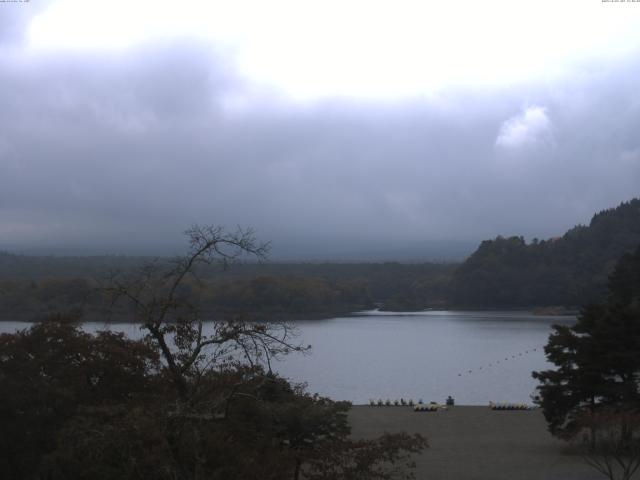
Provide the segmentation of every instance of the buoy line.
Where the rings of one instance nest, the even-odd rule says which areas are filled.
[[[504,359],[499,359],[485,365],[481,365],[475,369],[468,369],[465,374],[464,370],[456,375],[461,378],[464,375],[469,375],[474,373],[475,371],[492,368],[498,365],[502,362],[506,362],[531,353],[536,352],[539,350],[543,350],[543,347],[537,346],[523,351],[517,352],[509,356],[509,355],[505,356]]]

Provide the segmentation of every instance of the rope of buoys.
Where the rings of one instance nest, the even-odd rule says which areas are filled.
[[[482,370],[485,368],[493,367],[495,362],[495,365],[501,364],[501,362],[510,360],[508,356],[501,360],[497,360],[487,365],[478,366],[477,370]],[[526,350],[517,353],[517,357],[521,357],[525,354],[529,354],[531,352],[537,352],[539,347]],[[473,373],[474,369],[470,369],[465,373],[469,374]],[[511,355],[511,359],[516,359],[516,354]],[[458,378],[459,377],[463,376],[463,372],[457,374]]]
[[[418,403],[414,403],[413,399],[405,400],[403,398],[394,400],[388,398],[384,400],[380,398],[376,400],[372,398],[369,401],[369,406],[376,407],[406,406],[412,407],[415,412],[431,412],[441,410],[447,410],[447,405],[438,404],[436,402],[424,403],[421,398]]]

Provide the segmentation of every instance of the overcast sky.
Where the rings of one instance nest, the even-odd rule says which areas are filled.
[[[273,241],[275,256],[385,250],[453,240],[475,242],[501,234],[543,238],[559,235],[575,224],[588,222],[593,213],[640,194],[640,3],[593,0],[533,1],[309,1],[301,0],[245,1],[33,1],[26,3],[0,3],[0,245],[31,247],[54,246],[122,249],[142,245],[180,245],[180,232],[193,223],[252,226],[261,239]]]

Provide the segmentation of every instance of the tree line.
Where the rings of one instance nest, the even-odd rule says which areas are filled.
[[[640,244],[640,199],[634,199],[615,208],[596,213],[588,226],[577,226],[560,237],[547,240],[534,240],[527,243],[523,237],[500,237],[482,242],[478,249],[462,264],[455,270],[450,283],[450,303],[459,306],[487,308],[492,307],[514,308],[556,305],[576,307],[601,299],[606,295],[607,279],[617,261],[623,254],[631,252]]]
[[[198,267],[199,282],[186,281],[181,289],[197,297],[202,309],[211,315],[233,313],[268,316],[330,316],[377,306],[387,310],[418,310],[426,308],[525,308],[555,306],[574,308],[603,298],[606,293],[607,279],[619,257],[640,244],[640,199],[635,199],[596,214],[588,226],[577,226],[560,237],[528,242],[522,237],[500,237],[482,242],[477,250],[461,264],[422,263],[418,264],[384,263],[287,263],[244,261],[228,270],[206,265]],[[147,263],[170,266],[171,258],[109,256],[87,257],[32,257],[0,253],[0,319],[30,319],[47,312],[56,311],[64,306],[96,315],[104,311],[104,299],[95,293],[114,271],[135,271]],[[126,308],[116,312],[126,317]]]
[[[201,310],[209,315],[241,314],[265,318],[306,316],[332,316],[383,305],[390,309],[423,308],[426,302],[430,305],[444,305],[448,280],[454,266],[446,264],[409,264],[391,263],[369,264],[291,264],[244,262],[225,270],[218,265],[202,265],[197,267],[198,279],[186,279],[181,286],[181,294],[191,295]],[[125,306],[111,304],[101,291],[100,286],[106,284],[113,272],[132,272],[149,263],[170,267],[171,259],[114,257],[114,264],[110,263],[108,257],[66,258],[46,258],[40,271],[32,258],[4,253],[0,258],[0,320],[32,320],[48,312],[67,311],[81,311],[94,317],[109,315],[126,319],[129,314]]]

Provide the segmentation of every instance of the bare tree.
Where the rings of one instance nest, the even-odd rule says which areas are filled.
[[[285,322],[249,323],[237,318],[211,319],[205,324],[197,305],[190,296],[182,291],[189,278],[201,283],[197,273],[199,266],[217,264],[224,268],[244,256],[249,256],[259,260],[265,259],[270,245],[256,242],[253,230],[239,228],[231,234],[218,226],[204,226],[196,225],[184,232],[189,240],[189,250],[184,256],[178,257],[169,263],[158,261],[147,263],[130,275],[115,274],[110,277],[109,285],[104,290],[111,296],[112,305],[123,300],[130,304],[135,319],[147,333],[148,339],[154,343],[160,351],[180,397],[188,398],[190,386],[197,385],[197,379],[209,370],[223,362],[242,360],[252,365],[264,361],[271,372],[271,358],[294,351],[304,351],[308,348],[296,343],[294,330]]]
[[[609,409],[585,415],[579,421],[580,425],[587,430],[582,439],[582,455],[586,463],[594,468],[610,480],[630,480],[640,467],[640,414],[637,409],[615,410]]]

